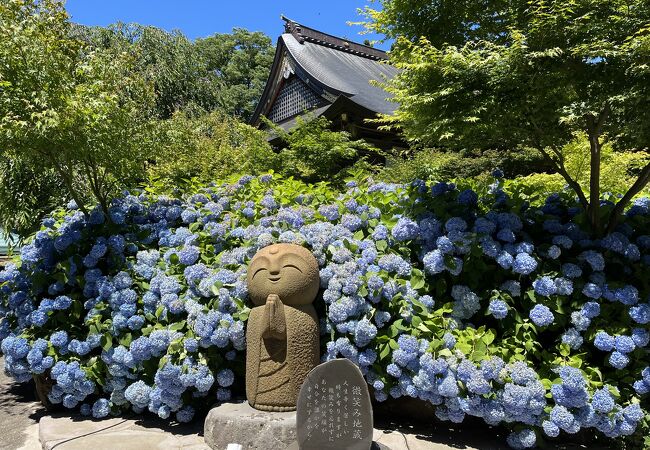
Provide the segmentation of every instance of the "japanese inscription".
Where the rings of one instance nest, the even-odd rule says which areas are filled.
[[[298,397],[297,418],[299,448],[303,450],[318,449],[334,449],[369,450],[372,443],[373,415],[367,385],[359,369],[347,359],[338,359],[319,365],[310,372],[301,389]]]

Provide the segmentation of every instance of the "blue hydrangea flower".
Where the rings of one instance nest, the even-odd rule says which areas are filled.
[[[588,250],[580,254],[579,258],[587,262],[591,266],[592,270],[597,272],[599,271],[603,271],[605,267],[605,261],[602,254],[592,250]]]
[[[565,406],[555,405],[551,411],[550,416],[550,421],[554,424],[559,428],[565,431],[569,432],[573,432],[576,426],[575,421],[575,417]]]
[[[66,331],[62,330],[56,332],[51,335],[50,340],[53,346],[60,348],[67,347],[68,341],[68,336]]]
[[[436,249],[426,254],[423,259],[424,268],[427,273],[434,274],[440,273],[444,271],[446,267],[444,258],[444,254],[439,250]]]
[[[582,345],[584,339],[576,328],[569,328],[562,336],[562,343],[567,344],[572,349],[579,349]]]
[[[547,256],[552,259],[556,259],[560,257],[561,253],[561,248],[556,245],[551,245],[547,251]]]
[[[178,411],[176,413],[176,419],[181,423],[186,423],[191,422],[195,414],[195,412],[194,408],[188,405],[186,405]]]
[[[65,310],[69,308],[72,304],[72,300],[70,297],[66,296],[58,296],[54,301],[54,303],[53,308],[59,310]]]
[[[537,261],[532,257],[526,253],[520,253],[516,255],[512,268],[513,272],[524,275],[530,274],[536,270],[537,266]]]
[[[459,204],[467,206],[475,206],[478,202],[478,195],[472,189],[467,189],[459,193],[457,200]]]
[[[615,338],[607,333],[603,331],[599,331],[596,335],[594,339],[594,344],[599,350],[606,351],[610,351],[614,349],[615,343]]]
[[[629,314],[633,321],[639,324],[645,324],[650,323],[650,303],[645,303],[635,306],[631,307],[629,310]]]
[[[349,213],[345,213],[341,219],[341,223],[343,226],[351,231],[355,231],[362,227],[363,223],[360,217]]]
[[[542,277],[537,279],[533,282],[533,288],[537,294],[545,296],[549,296],[553,295],[557,292],[557,288],[555,282],[551,277],[547,276]]]
[[[571,323],[573,324],[577,331],[582,332],[587,330],[591,323],[591,319],[583,314],[583,310],[579,311],[575,311],[571,313]]]
[[[636,346],[642,348],[647,346],[650,342],[650,331],[640,328],[632,328],[632,340]]]
[[[149,404],[152,388],[149,386],[142,380],[138,380],[127,388],[124,393],[125,397],[130,403],[136,407],[141,408],[145,408]]]
[[[363,347],[367,345],[376,337],[377,333],[377,328],[369,320],[364,318],[357,323],[354,334],[355,342],[359,347]]]
[[[228,387],[232,385],[234,381],[234,373],[232,370],[228,369],[222,369],[224,370],[220,370],[217,374],[217,381],[220,387]]]
[[[456,339],[451,333],[447,332],[443,335],[443,339],[444,347],[448,349],[452,349],[456,344]]]
[[[387,373],[392,376],[396,378],[398,378],[401,376],[402,372],[401,368],[396,364],[394,363],[390,363],[386,368]]]
[[[389,254],[381,257],[379,260],[378,264],[380,268],[388,272],[392,272],[402,276],[408,276],[411,272],[411,264],[409,263],[399,256],[394,254]]]
[[[458,217],[453,217],[448,220],[445,224],[445,228],[447,232],[460,231],[465,231],[467,228],[467,224],[462,218]]]
[[[496,260],[500,267],[501,266],[503,269],[507,269],[511,268],[515,260],[511,254],[506,251],[501,251],[497,256]]]
[[[508,309],[507,305],[504,301],[500,300],[492,300],[489,305],[488,311],[497,319],[502,319],[506,317],[508,313]]]
[[[554,322],[554,315],[547,306],[538,304],[534,306],[531,310],[529,314],[530,319],[538,326],[548,326]]]
[[[637,304],[639,299],[639,292],[635,287],[630,285],[625,286],[614,291],[614,299],[619,302],[625,305],[631,306]]]
[[[582,293],[589,298],[598,299],[601,297],[602,293],[600,287],[593,283],[586,283],[583,288]]]
[[[104,418],[108,416],[110,412],[110,407],[108,399],[99,399],[93,404],[92,409],[92,416],[97,419]]]
[[[606,414],[613,410],[615,406],[615,401],[607,388],[597,389],[596,392],[594,392],[591,403],[592,406],[597,412]]]
[[[635,350],[635,345],[634,341],[631,337],[623,335],[615,336],[615,347],[618,352],[626,354],[631,352]]]
[[[628,365],[629,361],[629,357],[619,351],[615,351],[611,353],[609,358],[609,362],[614,368],[619,369],[623,369]]]
[[[550,421],[545,421],[541,424],[545,434],[550,437],[558,437],[560,433],[560,430],[558,426],[554,423]]]
[[[600,306],[598,303],[594,302],[587,302],[582,306],[581,310],[585,317],[592,319],[600,315]]]
[[[417,239],[419,235],[420,231],[419,225],[410,219],[402,216],[392,230],[392,235],[396,241],[405,241]]]

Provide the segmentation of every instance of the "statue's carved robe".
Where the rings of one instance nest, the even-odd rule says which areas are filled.
[[[247,362],[246,392],[249,403],[256,409],[268,411],[290,411],[295,409],[300,388],[309,371],[319,363],[319,337],[318,320],[313,304],[291,306],[283,305],[286,328],[285,338],[263,337],[265,326],[269,319],[265,317],[265,305],[252,308],[247,325]]]

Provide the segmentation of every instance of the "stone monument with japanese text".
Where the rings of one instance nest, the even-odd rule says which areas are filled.
[[[300,391],[297,408],[297,426],[298,448],[302,450],[368,450],[372,447],[373,427],[373,413],[367,385],[358,367],[347,359],[337,359],[321,364],[309,373]]]

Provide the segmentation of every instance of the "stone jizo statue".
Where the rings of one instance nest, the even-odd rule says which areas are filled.
[[[318,320],[312,303],[317,295],[320,283],[318,262],[310,251],[298,245],[290,244],[275,244],[259,250],[251,261],[248,272],[249,294],[255,306],[251,311],[247,326],[246,392],[248,401],[253,408],[266,411],[295,411],[299,391],[307,375],[319,362],[319,333]]]

